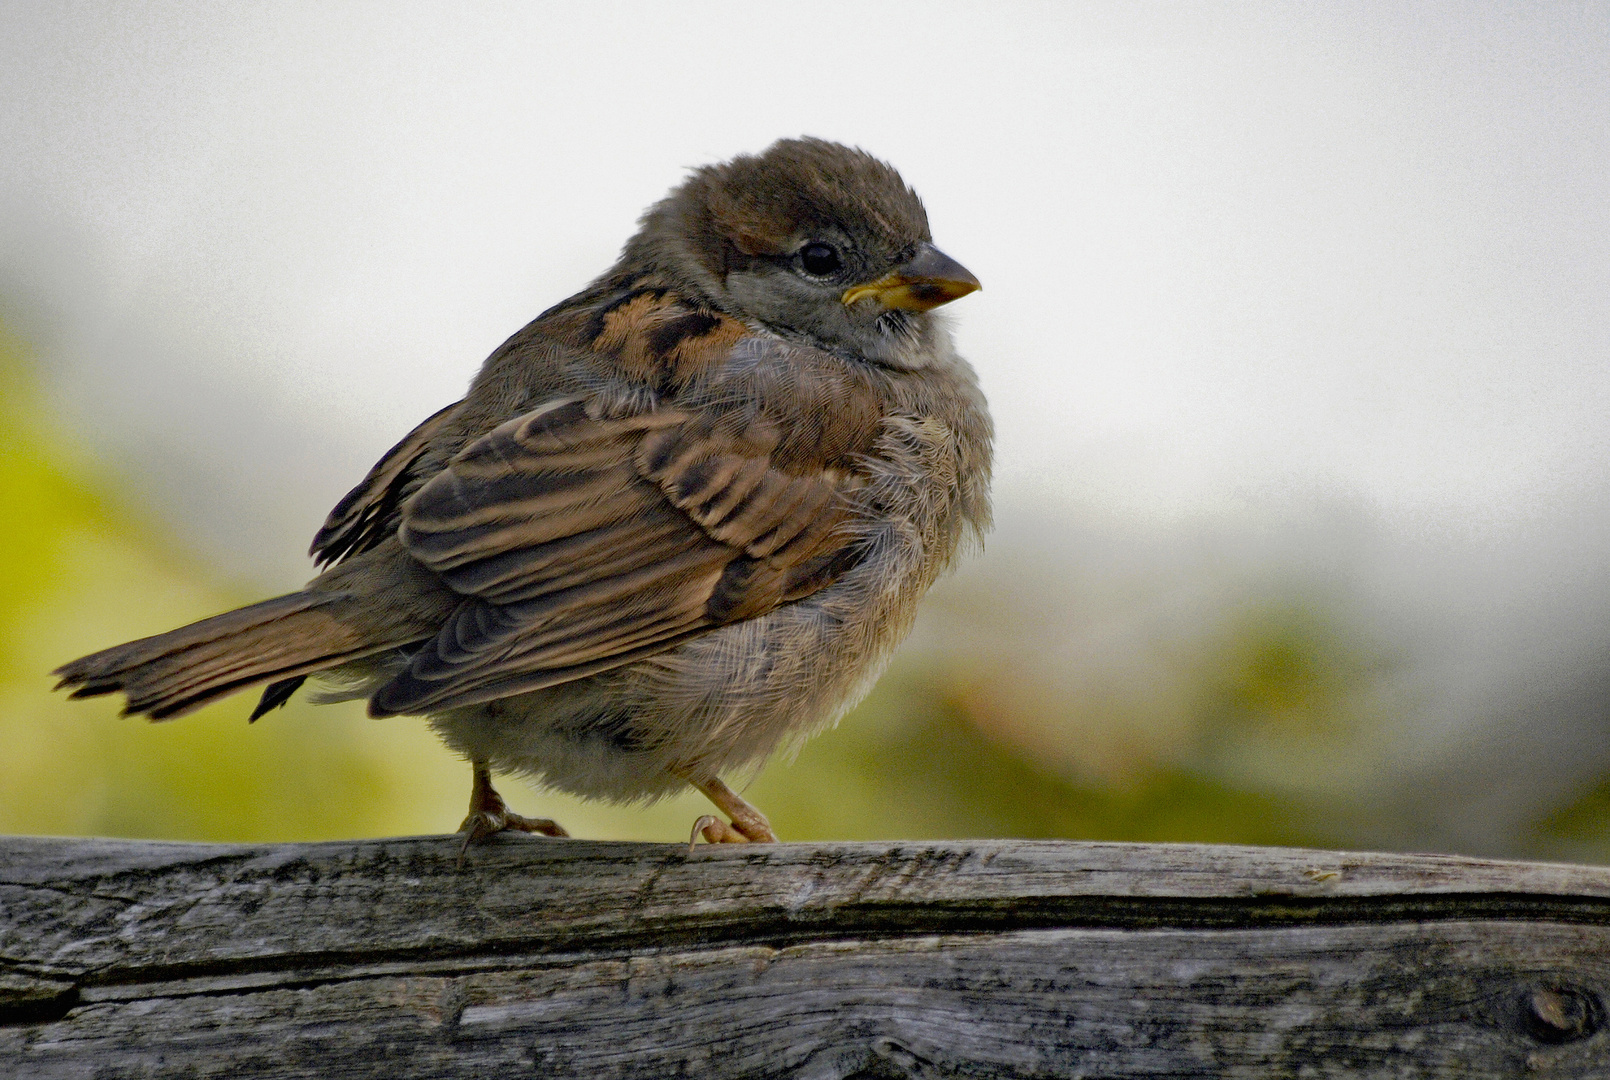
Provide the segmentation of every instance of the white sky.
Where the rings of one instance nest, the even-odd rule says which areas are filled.
[[[481,359],[506,336],[606,266],[641,212],[689,167],[803,132],[860,144],[895,163],[926,198],[937,241],[986,283],[953,309],[962,348],[980,370],[998,424],[1002,509],[1040,498],[1073,511],[1163,522],[1339,502],[1405,534],[1481,536],[1547,526],[1603,499],[1610,470],[1610,5],[799,4],[793,5],[66,4],[9,2],[0,17],[0,293],[92,438],[211,545],[291,570],[323,512],[388,444],[461,390]]]

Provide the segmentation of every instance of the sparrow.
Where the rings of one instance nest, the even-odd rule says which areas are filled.
[[[487,359],[464,397],[419,423],[335,506],[309,550],[320,572],[301,590],[77,659],[54,672],[75,698],[122,692],[126,714],[164,720],[265,682],[252,721],[286,702],[312,676],[325,688],[315,700],[367,699],[370,716],[419,715],[473,768],[464,846],[503,830],[568,836],[554,821],[513,814],[491,784],[491,769],[521,774],[542,786],[620,803],[655,800],[693,785],[726,817],[700,816],[692,833],[710,843],[776,841],[770,822],[722,779],[753,774],[772,753],[832,725],[867,692],[912,622],[917,601],[960,551],[979,542],[988,525],[992,424],[973,369],[956,352],[939,307],[980,288],[977,278],[933,245],[924,204],[891,166],[858,148],[802,137],[696,170],[645,213],[611,269],[522,328]]]

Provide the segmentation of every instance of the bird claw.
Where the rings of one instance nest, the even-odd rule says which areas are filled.
[[[694,851],[701,835],[708,844],[729,843],[776,843],[777,838],[764,817],[755,811],[751,820],[748,815],[736,815],[730,824],[716,815],[704,815],[695,820],[690,836],[689,845],[690,854]]]
[[[696,848],[701,834],[707,843],[733,842],[726,839],[726,832],[735,832],[726,822],[716,816],[706,814],[696,819],[691,829],[688,847],[691,855]],[[744,839],[741,834],[736,837],[740,841]]]
[[[528,833],[539,833],[550,837],[568,838],[570,834],[554,820],[543,818],[529,818],[504,810],[500,812],[473,811],[461,825],[459,831],[465,834],[457,861],[458,868],[462,869],[470,845],[503,831],[516,831]]]
[[[505,831],[537,833],[551,837],[565,838],[571,835],[552,819],[523,817],[509,810],[499,794],[491,787],[489,775],[477,768],[469,813],[458,830],[465,834],[457,860],[457,868],[462,869],[471,844]]]

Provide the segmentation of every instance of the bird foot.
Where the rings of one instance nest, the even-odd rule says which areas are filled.
[[[707,843],[777,842],[777,838],[763,817],[757,827],[751,823],[728,822],[714,815],[704,815],[695,820],[690,836],[690,850],[695,847],[701,835]]]
[[[707,843],[776,843],[777,838],[764,814],[739,796],[719,780],[691,782],[731,819],[730,823],[714,815],[703,815],[696,820],[691,831],[689,844],[691,852],[702,835]]]
[[[475,773],[469,812],[458,830],[465,834],[456,865],[462,870],[469,845],[504,831],[515,831],[541,834],[552,837],[569,837],[569,833],[553,820],[544,818],[528,818],[510,811],[500,795],[491,786],[489,772],[478,766]]]

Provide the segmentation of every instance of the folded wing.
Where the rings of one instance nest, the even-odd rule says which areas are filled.
[[[403,505],[400,538],[410,552],[466,598],[438,634],[415,654],[406,670],[370,699],[374,715],[439,710],[553,685],[647,657],[721,625],[759,615],[826,586],[857,560],[848,495],[861,482],[854,474],[827,467],[785,473],[770,459],[779,434],[768,421],[736,413],[659,411],[626,417],[593,417],[582,400],[559,399],[510,421],[470,445]]]

